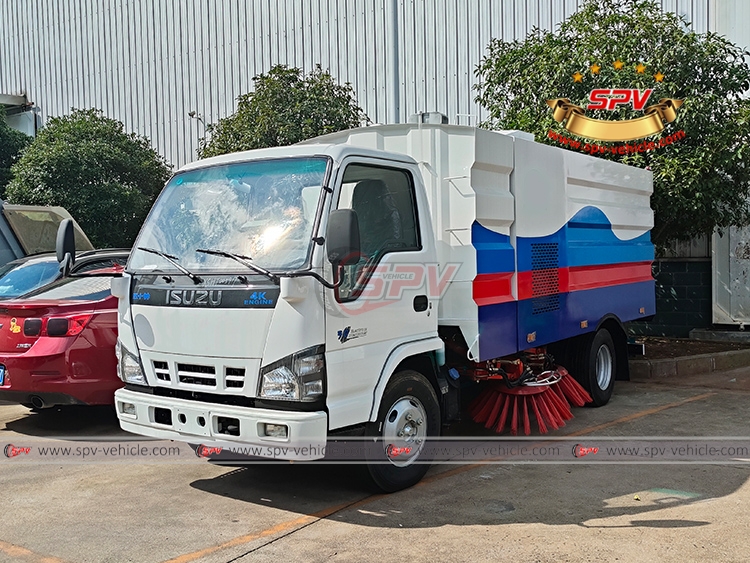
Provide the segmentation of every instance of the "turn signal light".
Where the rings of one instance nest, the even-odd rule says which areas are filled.
[[[31,337],[45,336],[56,337],[75,336],[81,333],[93,316],[93,314],[79,314],[63,317],[28,318],[24,322],[24,335]]]

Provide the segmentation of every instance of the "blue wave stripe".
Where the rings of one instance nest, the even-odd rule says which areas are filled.
[[[471,235],[472,245],[476,248],[477,270],[477,274],[496,273],[503,273],[515,271],[515,250],[511,245],[509,236],[500,234],[490,230],[474,221],[471,228]]]
[[[633,262],[654,261],[654,249],[649,231],[631,240],[623,241],[616,237],[612,230],[611,224],[606,216],[599,208],[588,207],[581,210],[568,222],[567,229],[568,251],[568,266],[571,267]]]
[[[519,271],[531,271],[531,245],[542,243],[559,243],[559,268],[648,261],[654,260],[654,250],[649,231],[634,239],[625,241],[621,240],[613,233],[611,224],[606,216],[599,208],[587,207],[578,212],[569,222],[556,232],[545,237],[517,238]]]

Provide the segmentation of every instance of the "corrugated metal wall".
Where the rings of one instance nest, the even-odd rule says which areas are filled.
[[[398,15],[399,121],[418,111],[439,111],[449,115],[451,122],[474,123],[485,116],[473,99],[474,70],[491,38],[520,39],[534,26],[550,29],[577,9],[577,0],[120,0],[0,0],[0,93],[25,95],[38,106],[42,118],[68,113],[71,107],[102,109],[106,115],[121,120],[127,129],[149,137],[158,150],[177,166],[194,159],[199,137],[203,136],[203,124],[187,115],[194,110],[209,124],[234,112],[236,96],[251,90],[253,76],[279,62],[309,70],[318,62],[341,82],[351,82],[360,104],[374,122],[387,122],[394,113],[392,87],[393,62],[388,55],[392,46],[390,29],[394,8]],[[717,12],[731,22],[737,13],[726,8],[745,0],[661,0],[664,8],[685,15],[699,32],[706,30]]]

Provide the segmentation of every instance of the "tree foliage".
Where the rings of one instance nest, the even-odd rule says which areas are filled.
[[[337,84],[329,73],[318,67],[305,76],[300,69],[277,65],[267,73],[253,77],[255,91],[239,96],[237,110],[234,114],[207,127],[208,137],[201,139],[198,156],[202,158],[238,151],[293,144],[320,135],[358,126],[368,118],[357,104],[351,86]]]
[[[15,130],[8,126],[5,120],[5,109],[0,105],[0,199],[5,199],[5,189],[11,178],[11,167],[18,159],[24,148],[31,142],[32,138],[22,132]]]
[[[132,133],[126,133],[121,122],[105,117],[99,109],[72,110],[70,115],[51,119],[12,168],[13,178],[7,189],[7,197],[11,203],[64,206],[78,222],[96,247],[127,247],[131,246],[149,209],[169,176],[170,166],[151,146],[147,139]]]
[[[546,136],[550,129],[561,131],[545,101],[565,97],[584,108],[593,88],[653,88],[649,105],[664,97],[685,100],[676,120],[665,127],[664,136],[683,129],[688,137],[674,144],[654,151],[621,156],[608,153],[603,157],[650,169],[654,172],[654,193],[652,200],[656,223],[651,235],[657,246],[735,225],[746,225],[749,221],[750,169],[747,165],[750,147],[750,102],[741,96],[750,88],[750,68],[744,56],[749,54],[715,33],[697,34],[689,29],[689,23],[676,14],[666,13],[652,0],[585,0],[579,10],[553,32],[534,29],[523,41],[505,42],[494,38],[477,70],[480,81],[477,99],[490,113],[484,127],[533,131],[538,141],[556,144]],[[586,111],[587,115],[598,119],[632,119],[644,114],[622,105],[617,111]],[[617,60],[626,64],[618,71],[614,65]],[[582,75],[581,83],[574,80],[576,71]],[[645,65],[645,72],[638,73],[637,64]],[[664,75],[661,83],[655,79],[656,73]]]

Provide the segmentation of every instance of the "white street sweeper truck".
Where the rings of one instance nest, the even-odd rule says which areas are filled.
[[[354,129],[317,138],[300,145],[251,151],[206,159],[184,166],[169,180],[141,230],[123,277],[112,284],[119,301],[119,373],[126,386],[115,394],[121,428],[137,434],[210,446],[218,443],[252,446],[256,456],[307,461],[324,457],[326,441],[341,435],[361,435],[377,446],[367,454],[367,468],[375,483],[387,492],[412,485],[426,473],[425,442],[440,433],[441,424],[458,416],[460,381],[475,380],[487,389],[470,406],[473,418],[496,430],[529,433],[534,418],[543,433],[570,418],[569,404],[601,405],[609,401],[616,378],[627,378],[626,336],[622,323],[655,313],[651,206],[652,172],[534,142],[529,134],[421,122]]]

